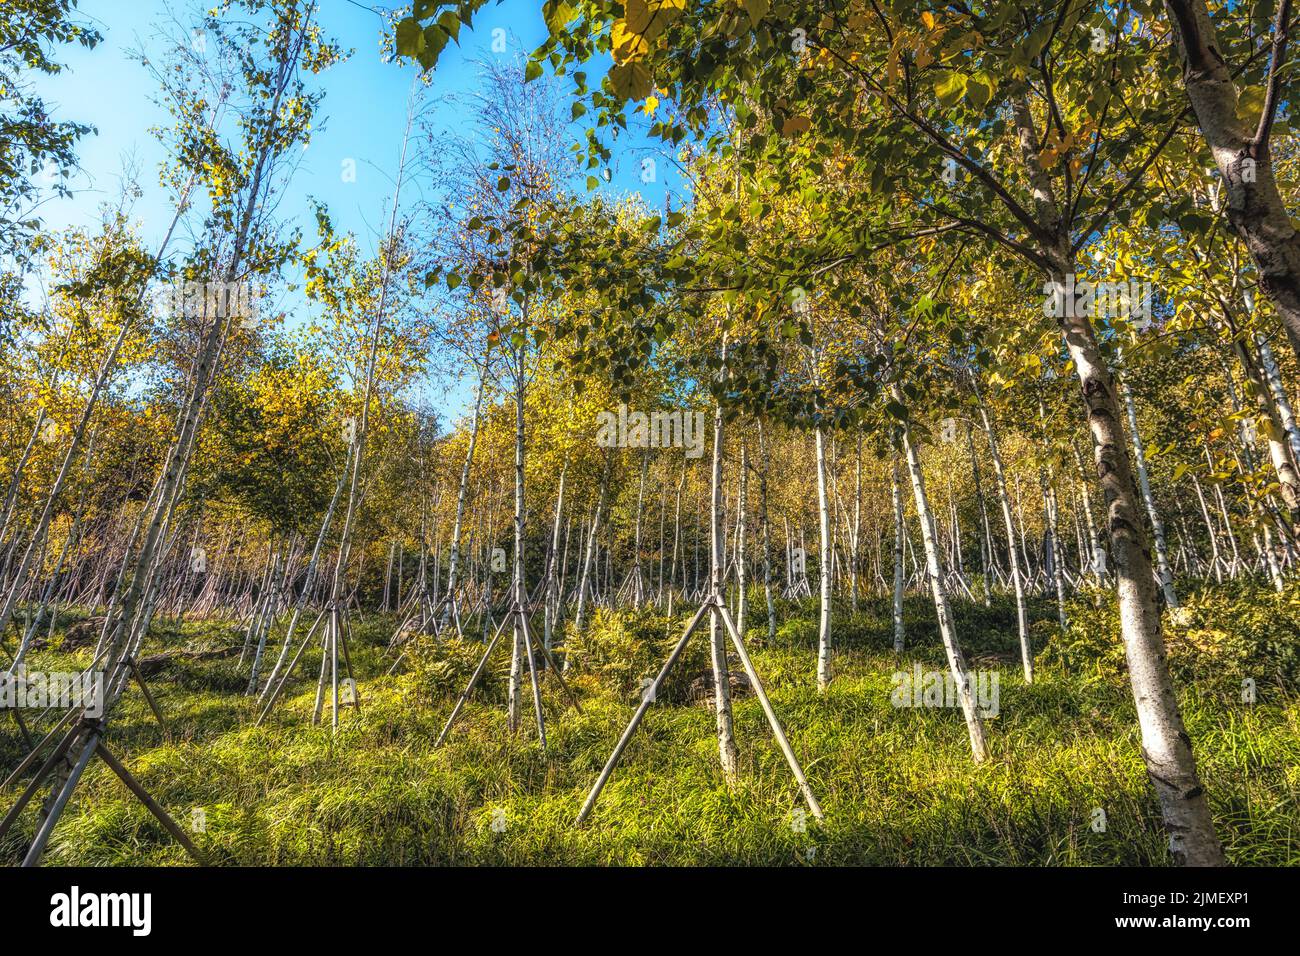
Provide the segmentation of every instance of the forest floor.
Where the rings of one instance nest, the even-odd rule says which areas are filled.
[[[362,709],[343,708],[338,734],[310,723],[319,653],[261,728],[237,658],[168,664],[149,681],[175,735],[168,741],[133,686],[112,719],[108,741],[132,772],[217,861],[247,865],[457,864],[774,865],[884,864],[1161,865],[1168,862],[1158,811],[1144,772],[1113,602],[1099,594],[1073,602],[1069,630],[1058,629],[1054,604],[1042,600],[1032,607],[1038,678],[1025,685],[1016,652],[1014,608],[1006,598],[957,605],[957,626],[972,669],[998,674],[997,715],[986,720],[993,758],[975,766],[959,709],[894,706],[896,672],[945,670],[932,608],[921,596],[907,600],[908,650],[895,656],[888,600],[863,601],[858,612],[837,606],[833,684],[822,694],[815,689],[816,604],[779,604],[777,640],[768,645],[761,591],[747,631],[754,662],[826,814],[822,824],[803,814],[797,790],[753,695],[734,702],[741,774],[730,788],[720,774],[713,712],[691,697],[691,682],[707,671],[707,630],[701,631],[645,720],[586,826],[572,825],[581,803],[680,626],[651,611],[599,612],[577,647],[570,681],[584,709],[569,710],[553,679],[543,678],[548,750],[538,745],[527,689],[519,734],[506,731],[504,702],[509,662],[506,644],[442,749],[432,746],[482,648],[476,640],[426,641],[394,677],[385,650],[395,621],[373,613],[353,623],[352,657]],[[1235,864],[1300,864],[1300,587],[1280,595],[1251,586],[1227,585],[1192,593],[1184,609],[1166,613],[1167,639],[1184,715],[1228,857]],[[105,767],[93,764],[51,841],[45,862],[54,865],[184,865],[189,859]],[[241,641],[232,622],[187,620],[178,630],[162,624],[146,649],[228,647]],[[31,660],[30,669],[63,670],[88,663],[88,651],[60,653],[57,642]],[[17,863],[36,824],[32,809],[0,846],[0,863]],[[13,720],[0,719],[0,768],[13,768],[26,752]]]

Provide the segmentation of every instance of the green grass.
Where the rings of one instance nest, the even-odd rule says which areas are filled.
[[[361,713],[345,709],[339,733],[309,725],[315,678],[301,678],[265,726],[253,728],[253,703],[241,694],[248,675],[234,659],[170,667],[150,682],[177,735],[167,742],[136,690],[129,691],[112,723],[109,741],[135,775],[186,828],[199,807],[208,825],[194,840],[220,861],[239,864],[964,865],[1164,865],[1168,860],[1155,802],[1145,775],[1112,607],[1076,601],[1071,629],[1060,634],[1049,603],[1033,607],[1039,676],[1026,687],[1016,655],[1014,612],[1006,599],[958,606],[958,628],[974,667],[999,669],[1000,714],[987,722],[993,758],[974,766],[960,712],[941,708],[893,708],[890,675],[919,661],[929,670],[943,667],[931,607],[918,597],[908,601],[909,651],[895,658],[888,604],[867,601],[856,615],[837,607],[835,681],[825,694],[814,689],[815,605],[782,605],[778,641],[765,648],[761,600],[749,633],[754,660],[827,817],[799,829],[799,795],[755,699],[741,698],[734,708],[742,769],[731,787],[719,772],[713,714],[686,699],[687,681],[705,668],[707,635],[700,633],[678,679],[649,714],[586,827],[572,826],[586,793],[633,710],[638,686],[671,645],[671,622],[649,612],[599,615],[574,652],[582,661],[572,680],[584,712],[571,711],[550,679],[544,685],[549,748],[544,755],[535,738],[528,695],[519,735],[504,727],[507,650],[441,750],[431,747],[480,648],[477,642],[425,647],[409,669],[389,678],[383,652],[393,621],[371,616],[354,626],[353,660],[360,679]],[[1298,596],[1242,590],[1196,595],[1168,636],[1184,714],[1227,853],[1236,864],[1287,865],[1300,862],[1300,707],[1294,695],[1294,640],[1259,632]],[[185,864],[187,857],[106,768],[94,764],[49,845],[48,864]],[[181,633],[159,632],[158,645],[219,646],[235,642],[230,624],[187,621]],[[0,847],[0,862],[18,861],[36,823],[31,809]],[[11,720],[0,723],[0,767],[13,767],[25,752]],[[53,670],[85,656],[46,650],[30,666]],[[1257,674],[1258,701],[1241,702],[1242,673]],[[1091,829],[1094,807],[1106,811],[1106,831]]]

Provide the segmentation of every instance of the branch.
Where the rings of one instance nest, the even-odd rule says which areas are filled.
[[[1273,36],[1265,103],[1252,144],[1257,149],[1262,146],[1266,148],[1280,98],[1281,72],[1285,59],[1288,36],[1289,19],[1291,0],[1281,0],[1277,10],[1273,28]]]
[[[871,84],[896,112],[931,140],[947,155],[955,160],[999,198],[1011,214],[1030,232],[1040,238],[1044,238],[1037,222],[1011,195],[1002,184],[983,167],[975,162],[917,114],[911,111],[874,77],[848,60],[829,46],[818,43],[819,48],[826,50],[847,70],[857,74],[863,80]]]
[[[986,236],[1016,253],[1044,270],[1050,270],[1050,262],[1035,249],[1011,238],[988,224],[962,216],[945,207],[940,206],[932,201],[919,201],[924,206],[951,220],[951,228],[964,227]]]
[[[1162,138],[1151,151],[1141,166],[1111,198],[1103,209],[1091,220],[1086,229],[1080,232],[1079,238],[1071,247],[1072,253],[1078,251],[1088,239],[1098,230],[1100,226],[1116,207],[1121,199],[1139,182],[1181,125],[1181,113]]]

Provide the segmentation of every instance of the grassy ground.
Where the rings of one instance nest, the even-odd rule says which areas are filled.
[[[988,721],[993,760],[975,767],[959,710],[893,707],[891,675],[920,662],[926,670],[944,668],[930,605],[920,597],[908,601],[909,651],[895,657],[888,604],[868,601],[857,615],[838,608],[833,686],[820,695],[814,687],[815,605],[784,606],[777,642],[765,647],[761,601],[750,631],[754,661],[827,815],[824,825],[801,817],[798,793],[754,698],[736,700],[741,777],[729,788],[719,772],[712,712],[688,699],[688,683],[706,669],[703,634],[643,725],[586,827],[572,826],[585,794],[634,708],[639,686],[668,648],[671,622],[651,614],[600,614],[575,651],[581,715],[566,708],[554,683],[544,684],[549,750],[543,754],[530,721],[512,738],[504,721],[505,650],[443,749],[431,746],[481,648],[474,642],[424,647],[411,668],[389,678],[384,648],[393,622],[372,615],[354,625],[353,661],[360,678],[361,713],[345,710],[339,733],[309,725],[315,680],[302,679],[266,726],[253,728],[253,703],[241,694],[248,675],[232,660],[171,665],[150,682],[177,735],[168,742],[133,689],[111,723],[110,743],[140,780],[185,827],[206,818],[195,841],[222,861],[241,864],[751,864],[774,865],[885,864],[1166,864],[1165,840],[1143,768],[1113,609],[1099,597],[1074,604],[1072,627],[1062,635],[1050,604],[1033,608],[1039,679],[1025,686],[1016,660],[1013,608],[1004,600],[958,606],[958,628],[974,667],[999,673],[999,714]],[[1167,617],[1172,664],[1221,837],[1234,864],[1286,865],[1300,862],[1300,705],[1295,696],[1298,594],[1227,588],[1193,596],[1188,608]],[[49,845],[49,864],[184,864],[187,858],[105,768],[94,764]],[[179,632],[161,630],[158,646],[218,647],[238,642],[230,623],[188,621]],[[0,862],[17,862],[36,824],[31,810],[0,847]],[[12,721],[0,721],[0,768],[13,767],[25,752]],[[30,667],[58,671],[85,657],[45,650]],[[1256,702],[1241,700],[1245,679],[1255,680]],[[1105,831],[1094,830],[1098,807],[1105,812]]]

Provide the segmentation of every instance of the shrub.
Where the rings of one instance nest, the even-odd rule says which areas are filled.
[[[569,637],[567,649],[571,663],[582,672],[595,676],[602,686],[625,698],[639,697],[646,680],[653,679],[679,639],[689,618],[673,620],[652,610],[635,611],[598,608],[583,632]],[[658,695],[660,700],[679,702],[687,699],[689,683],[701,673],[710,670],[708,623],[705,619],[698,627]]]

